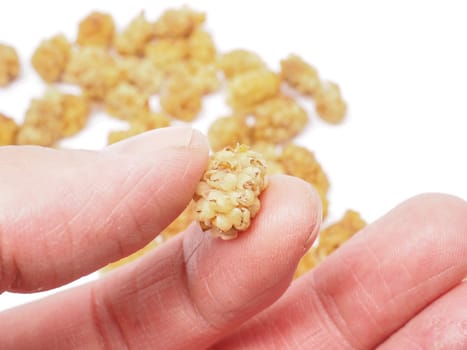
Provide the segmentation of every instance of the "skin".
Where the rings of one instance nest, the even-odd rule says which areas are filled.
[[[0,349],[202,349],[465,349],[467,345],[467,283],[461,281],[467,274],[467,203],[458,198],[439,194],[426,194],[409,199],[363,230],[311,272],[292,283],[292,276],[299,259],[315,240],[320,224],[321,210],[319,198],[312,188],[300,179],[275,175],[262,196],[262,208],[249,230],[233,241],[225,242],[203,233],[195,223],[179,236],[136,261],[110,273],[92,283],[54,295],[46,299],[0,313]],[[0,291],[31,292],[57,287],[89,273],[144,246],[178,215],[188,203],[208,161],[208,147],[203,135],[188,128],[172,128],[153,131],[113,145],[102,151],[65,151],[22,146],[0,148],[0,208]]]

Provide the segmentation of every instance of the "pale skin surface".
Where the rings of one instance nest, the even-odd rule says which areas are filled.
[[[359,233],[317,268],[290,285],[297,262],[315,238],[319,225],[320,199],[306,183],[293,178],[277,175],[262,196],[262,209],[249,230],[234,241],[224,242],[200,231],[196,224],[169,243],[93,283],[0,314],[0,349],[374,349],[465,349],[467,345],[467,282],[460,282],[467,273],[467,203],[457,197],[435,194],[421,195],[404,202]],[[190,199],[207,162],[208,152],[205,138],[187,127],[150,132],[114,145],[104,151],[61,151],[31,147],[0,147],[0,291],[32,292],[56,287],[93,271],[142,247],[177,216]]]

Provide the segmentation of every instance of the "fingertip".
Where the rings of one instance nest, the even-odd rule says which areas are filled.
[[[321,226],[322,216],[322,205],[320,197],[316,190],[308,183],[296,177],[284,175],[275,175],[270,178],[270,184],[262,196],[262,208],[256,220],[258,225],[260,225],[259,230],[275,234],[281,231],[284,233],[275,238],[271,237],[271,240],[279,239],[283,245],[293,250],[298,249],[298,259],[310,248],[316,238]],[[267,230],[267,227],[276,227],[280,230]]]

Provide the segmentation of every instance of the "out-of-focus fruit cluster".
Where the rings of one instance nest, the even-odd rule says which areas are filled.
[[[31,63],[37,73],[48,86],[43,95],[32,99],[21,124],[17,124],[14,119],[0,113],[0,145],[27,144],[55,147],[61,139],[74,135],[86,127],[92,111],[103,110],[109,115],[128,122],[127,130],[109,131],[108,144],[113,143],[149,130],[168,126],[175,120],[191,123],[200,113],[205,95],[225,91],[226,102],[231,109],[231,114],[214,119],[208,130],[208,138],[214,151],[243,144],[262,155],[266,162],[268,175],[285,174],[299,177],[312,184],[322,198],[324,218],[328,216],[328,194],[330,183],[325,171],[312,151],[293,142],[294,137],[301,134],[309,125],[311,117],[299,100],[310,99],[315,107],[312,113],[331,125],[343,122],[346,112],[346,104],[336,83],[323,80],[314,66],[292,53],[280,61],[280,71],[272,70],[257,53],[242,48],[219,53],[212,35],[204,27],[206,14],[184,6],[176,9],[169,9],[153,20],[147,19],[144,12],[139,13],[123,28],[118,28],[110,13],[93,12],[79,22],[76,38],[70,39],[57,32],[39,43],[31,58]],[[18,55],[13,47],[0,43],[0,86],[6,86],[20,76],[20,64]],[[166,240],[186,228],[195,217],[194,211],[201,205],[199,201],[196,205],[192,203],[161,235]],[[299,270],[313,266],[334,250],[313,248],[302,261]],[[80,93],[75,95],[62,92],[60,83],[78,86]],[[336,235],[331,247],[336,247],[347,239],[351,233]],[[324,247],[330,229],[332,225],[320,234],[319,247]],[[345,226],[345,232],[355,233],[363,224]],[[160,107],[154,111],[150,103],[151,98],[158,98]],[[217,215],[202,223],[206,226],[222,217]],[[359,215],[348,211],[341,222]],[[311,253],[314,259],[312,264],[308,262]]]

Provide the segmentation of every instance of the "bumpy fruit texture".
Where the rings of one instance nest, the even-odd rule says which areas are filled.
[[[256,70],[266,69],[266,63],[255,53],[247,50],[241,49],[237,49],[226,53],[220,56],[217,62],[218,67],[221,69],[226,79],[230,79],[238,75],[249,71]]]
[[[217,70],[215,66],[211,64],[205,64],[192,60],[184,60],[171,64],[169,68],[165,70],[167,80],[177,80],[182,81],[188,78],[191,80],[190,85],[204,95],[217,91],[221,86],[221,82],[217,74]]]
[[[328,204],[326,195],[329,189],[329,181],[320,164],[317,160],[313,152],[310,151],[304,147],[292,144],[287,144],[283,149],[281,157],[281,160],[287,174],[298,177],[312,184],[319,194],[322,200],[323,208],[323,217],[327,217],[328,208]]]
[[[178,9],[170,9],[165,11],[156,21],[153,25],[153,33],[156,38],[174,38],[187,37],[199,26],[204,23],[206,17],[204,13],[194,11],[187,6],[183,6]]]
[[[289,140],[303,131],[308,122],[308,117],[307,113],[293,98],[281,95],[279,95],[256,106],[252,113],[255,119],[253,130],[253,137],[254,141],[262,141],[274,143],[281,143]]]
[[[260,141],[253,144],[252,149],[262,154],[266,161],[267,165],[267,175],[286,174],[286,171],[282,163],[281,158],[281,152],[275,144]]]
[[[184,121],[191,121],[196,118],[202,107],[202,92],[191,77],[182,75],[174,75],[169,78],[160,95],[160,104],[164,112],[177,119]]]
[[[4,115],[0,113],[0,146],[8,145],[12,145],[15,144],[16,136],[16,135],[18,131],[18,126],[15,121],[11,118]]]
[[[198,185],[194,196],[196,217],[203,230],[210,230],[212,235],[227,240],[236,238],[239,232],[247,230],[260,208],[259,194],[267,187],[266,163],[262,156],[257,152],[251,150],[245,145],[238,145],[234,148],[227,147],[223,150],[216,152],[212,155],[207,169]]]
[[[169,38],[167,39],[162,39],[152,42],[148,43],[145,47],[145,55],[157,68],[165,71],[169,69],[174,64],[182,61],[188,58],[189,52],[189,48],[188,43],[186,39],[178,38]]]
[[[0,44],[0,87],[5,86],[17,78],[20,72],[20,67],[19,58],[17,53],[15,49],[11,46],[4,44]]]
[[[238,143],[243,144],[250,144],[250,130],[246,121],[246,117],[239,115],[234,115],[216,119],[209,128],[208,133],[208,137],[211,147],[215,151],[219,151],[228,146],[233,147]]]
[[[280,77],[275,73],[265,69],[259,69],[245,72],[236,76],[231,80],[229,81],[227,102],[236,112],[248,112],[253,110],[256,105],[279,94],[280,90]]]
[[[114,45],[117,52],[122,55],[132,55],[137,56],[143,54],[146,45],[153,35],[152,30],[152,24],[146,20],[144,12],[142,12],[132,20],[124,30],[116,35],[114,41]]]
[[[71,45],[63,35],[57,35],[49,39],[42,41],[33,54],[31,62],[36,71],[45,82],[54,82],[60,80],[71,55]]]
[[[136,87],[125,82],[124,81],[109,91],[105,99],[105,108],[107,113],[115,117],[128,121],[136,119],[138,115],[149,111],[149,96],[141,93]]]
[[[319,91],[321,83],[317,70],[313,66],[306,62],[301,57],[292,54],[285,59],[281,61],[281,75],[283,80],[302,94],[312,96],[316,94]]]
[[[321,230],[317,246],[310,249],[302,258],[295,273],[295,278],[299,277],[316,266],[348,240],[351,237],[366,226],[366,222],[363,220],[358,212],[351,210],[347,210],[342,218],[338,221]]]
[[[332,82],[324,82],[315,97],[315,101],[316,109],[318,116],[325,121],[332,124],[337,124],[343,121],[346,113],[347,106],[341,95],[340,89],[338,85]]]
[[[159,69],[147,58],[141,58],[130,56],[120,58],[117,62],[117,66],[122,75],[122,79],[126,81],[137,88],[140,92],[149,96],[157,93],[160,91],[164,77],[163,71]]]
[[[90,47],[84,47],[79,50],[73,51],[69,62],[65,70],[64,77],[64,81],[73,84],[78,84],[82,89],[84,94],[89,98],[96,101],[102,101],[110,90],[118,84],[122,79],[122,74],[116,63],[115,59],[104,48],[88,46]]]
[[[80,46],[94,46],[109,47],[113,41],[115,33],[115,22],[110,14],[95,11],[90,14],[79,23],[78,34],[76,41]]]
[[[188,55],[190,60],[198,62],[204,64],[211,64],[215,63],[217,56],[217,51],[212,35],[208,32],[202,29],[198,28],[192,32],[188,40]]]
[[[25,116],[24,122],[17,135],[17,144],[31,144],[45,146],[52,146],[59,140],[64,137],[73,135],[82,129],[86,124],[89,114],[89,105],[87,100],[81,96],[77,96],[68,94],[63,94],[56,90],[48,89],[42,98],[32,100]]]
[[[88,100],[82,96],[69,94],[63,94],[62,97],[62,121],[63,123],[61,137],[68,137],[74,135],[80,131],[85,127],[90,115],[90,106]]]

